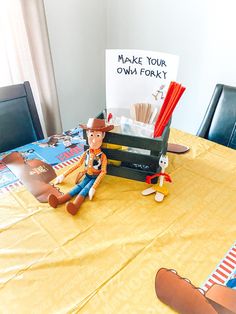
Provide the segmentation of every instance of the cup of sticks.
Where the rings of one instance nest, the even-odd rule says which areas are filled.
[[[158,115],[159,111],[158,108],[149,103],[135,103],[137,104],[132,104],[130,107],[130,114],[132,119],[136,121],[142,122],[148,124],[153,124],[156,122]]]

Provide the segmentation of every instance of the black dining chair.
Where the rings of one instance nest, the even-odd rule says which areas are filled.
[[[236,87],[229,86],[221,84],[217,84],[214,91],[209,105],[206,112],[203,120],[197,134],[199,136],[231,148],[236,149]]]
[[[0,152],[4,152],[11,149],[42,139],[44,138],[43,134],[42,129],[33,96],[29,82],[25,82],[22,84],[20,84],[2,87],[0,89]]]

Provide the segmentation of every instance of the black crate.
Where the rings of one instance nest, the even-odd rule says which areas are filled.
[[[115,144],[127,147],[130,147],[148,150],[150,154],[143,154],[131,152],[125,150],[106,148],[102,148],[102,150],[106,155],[108,159],[107,173],[110,175],[117,176],[140,181],[145,181],[147,175],[152,175],[155,173],[160,172],[159,161],[161,155],[166,153],[167,149],[167,145],[170,129],[170,121],[165,128],[163,133],[161,137],[155,138],[150,138],[140,137],[122,134],[107,132],[103,142],[109,144]],[[109,164],[109,159],[119,161],[121,162],[120,166],[116,166],[112,164]],[[104,118],[103,113],[97,116],[97,118],[102,119]],[[86,131],[84,130],[84,137],[87,141]],[[87,149],[89,145],[85,145],[85,149]],[[153,183],[158,180],[153,179]]]

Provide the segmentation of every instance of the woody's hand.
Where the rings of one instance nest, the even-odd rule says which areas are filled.
[[[92,186],[89,191],[89,198],[91,201],[96,191]]]
[[[76,177],[75,184],[78,184],[84,174],[80,172],[79,172],[77,176]]]
[[[55,180],[55,184],[58,184],[63,182],[65,178],[66,177],[62,174],[58,176],[57,176]]]

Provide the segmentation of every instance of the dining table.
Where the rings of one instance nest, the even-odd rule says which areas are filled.
[[[86,199],[76,216],[72,216],[65,209],[64,204],[55,209],[47,203],[40,203],[17,178],[0,189],[0,313],[15,313],[19,314],[38,313],[71,313],[90,314],[95,313],[107,314],[130,313],[160,314],[175,313],[172,309],[160,302],[155,293],[155,277],[158,270],[163,267],[176,270],[182,277],[187,278],[197,287],[205,287],[206,280],[236,240],[236,151],[177,129],[171,128],[169,142],[188,145],[191,149],[185,154],[168,153],[169,165],[166,171],[173,181],[164,183],[169,192],[162,202],[155,201],[154,195],[143,196],[141,192],[150,186],[146,183],[114,176],[106,175],[92,200]],[[58,176],[79,160],[79,155],[53,165]],[[59,187],[62,192],[67,193],[74,185],[76,173],[72,173]],[[0,172],[6,170],[2,165]]]

